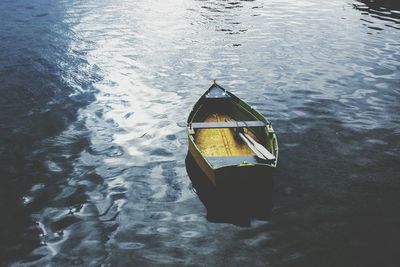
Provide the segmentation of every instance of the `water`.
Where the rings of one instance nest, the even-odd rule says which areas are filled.
[[[0,3],[0,150],[1,188],[0,265],[157,266],[186,265],[197,266],[398,266],[400,249],[400,199],[399,195],[400,109],[400,6],[395,2],[338,0],[266,1],[156,1],[87,1],[5,0]],[[189,110],[215,77],[222,85],[248,102],[272,121],[280,142],[280,160],[275,179],[273,215],[269,222],[253,220],[248,228],[229,223],[212,223],[207,220],[205,207],[194,192],[185,165],[187,146],[184,126]]]

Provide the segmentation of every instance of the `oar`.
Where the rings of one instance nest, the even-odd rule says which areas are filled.
[[[248,146],[256,155],[259,159],[260,158],[264,160],[267,160],[267,158],[253,145],[250,140],[246,138],[243,134],[239,132],[238,134],[239,136]]]
[[[274,160],[276,159],[274,155],[271,153],[263,146],[257,142],[250,136],[242,130],[243,133],[241,133],[239,127],[238,128],[238,135],[248,146],[256,155],[258,157],[264,160]],[[225,119],[225,121],[230,121],[232,120]]]
[[[246,133],[244,133],[244,135],[252,144],[266,159],[270,160],[274,160],[276,159],[275,156],[271,153],[263,146],[254,140],[251,136]]]

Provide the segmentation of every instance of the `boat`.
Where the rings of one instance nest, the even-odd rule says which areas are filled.
[[[189,152],[196,163],[214,186],[221,188],[235,183],[239,188],[244,184],[253,181],[265,181],[271,179],[272,172],[277,168],[278,154],[278,144],[276,134],[273,129],[271,122],[236,96],[219,85],[214,80],[211,86],[194,105],[187,119],[187,132]]]

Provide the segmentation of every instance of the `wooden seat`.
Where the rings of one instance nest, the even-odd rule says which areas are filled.
[[[194,129],[208,129],[227,128],[242,128],[261,127],[265,127],[266,125],[264,122],[260,121],[230,121],[228,122],[196,122],[191,124],[191,128]]]
[[[261,162],[256,156],[210,156],[205,159],[215,168],[221,167],[224,166],[229,165],[250,164],[255,164]]]

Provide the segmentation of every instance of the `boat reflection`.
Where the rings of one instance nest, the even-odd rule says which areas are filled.
[[[270,220],[273,203],[272,191],[273,185],[272,179],[260,179],[255,180],[254,177],[247,177],[252,182],[247,184],[239,183],[233,183],[228,187],[219,188],[213,185],[194,160],[189,152],[185,159],[187,172],[195,191],[206,208],[208,221],[218,223],[229,223],[240,226],[249,226],[252,219],[266,220]],[[232,180],[238,180],[234,177],[232,177]]]

